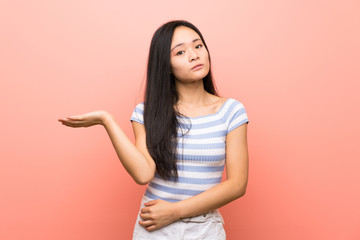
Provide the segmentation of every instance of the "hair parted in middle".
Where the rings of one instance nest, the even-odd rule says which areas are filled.
[[[162,25],[153,35],[150,47],[148,59],[146,84],[144,104],[144,122],[146,134],[146,144],[151,157],[155,160],[157,174],[164,179],[174,178],[176,181],[178,177],[176,161],[176,150],[178,133],[177,128],[179,124],[177,117],[181,115],[174,107],[179,99],[179,94],[176,88],[174,76],[171,74],[170,55],[170,51],[173,35],[176,28],[180,26],[185,26],[195,31],[200,37],[206,49],[209,52],[204,39],[201,33],[194,25],[187,21],[181,20],[177,20],[168,22]],[[218,95],[213,81],[210,67],[209,73],[203,79],[204,90],[214,95]],[[209,53],[209,63],[211,64]]]

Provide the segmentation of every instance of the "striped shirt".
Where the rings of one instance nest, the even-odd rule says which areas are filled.
[[[223,171],[225,164],[226,154],[225,150],[226,144],[226,135],[241,125],[249,122],[246,111],[242,103],[236,100],[229,98],[225,102],[219,111],[213,114],[193,118],[178,116],[179,123],[176,154],[178,177],[177,182],[174,179],[164,180],[157,173],[147,187],[145,194],[146,197],[153,200],[160,199],[171,202],[175,202],[186,199],[201,193],[220,183],[222,178]],[[144,124],[143,117],[144,104],[140,103],[136,107],[132,115],[130,120]]]

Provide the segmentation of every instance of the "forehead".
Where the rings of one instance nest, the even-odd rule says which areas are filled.
[[[172,41],[171,46],[174,46],[178,44],[183,43],[191,42],[195,39],[201,39],[199,35],[192,29],[184,26],[180,26],[176,28],[174,32]]]

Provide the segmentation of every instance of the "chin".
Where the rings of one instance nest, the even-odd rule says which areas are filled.
[[[203,74],[201,74],[201,79],[205,78],[209,73],[209,68],[206,72],[205,70]]]
[[[179,78],[177,79],[181,82],[195,82],[200,80],[204,80],[202,79],[204,78],[209,74],[209,70],[205,71],[197,72],[197,73],[182,77],[183,78]]]

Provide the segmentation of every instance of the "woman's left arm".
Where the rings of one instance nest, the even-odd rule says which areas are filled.
[[[141,209],[140,217],[144,220],[139,222],[146,230],[151,231],[161,228],[181,218],[189,217],[204,214],[223,206],[245,194],[248,180],[248,165],[247,128],[247,124],[243,124],[227,134],[226,141],[226,180],[208,190],[187,199],[175,203],[171,203],[161,200],[155,200],[145,203],[145,207]]]

